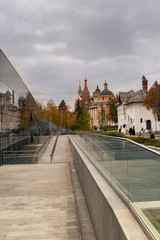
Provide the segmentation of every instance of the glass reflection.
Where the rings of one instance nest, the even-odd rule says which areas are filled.
[[[17,150],[21,149],[24,144],[29,140],[31,133],[28,129],[35,124],[42,116],[37,117],[39,110],[36,102],[32,95],[25,84],[22,79],[4,53],[0,49],[0,165],[4,164],[13,163],[13,155]]]

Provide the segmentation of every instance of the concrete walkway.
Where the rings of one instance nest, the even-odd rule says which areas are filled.
[[[67,136],[60,136],[57,145],[52,164],[46,163],[27,165],[8,165],[0,167],[0,240],[46,240],[64,240],[66,239],[71,240],[96,240],[90,220],[81,189],[74,166],[69,144]]]
[[[40,163],[51,163],[51,153],[56,140],[56,137],[58,137],[54,135],[48,145],[45,151],[42,155],[41,160],[40,158]]]

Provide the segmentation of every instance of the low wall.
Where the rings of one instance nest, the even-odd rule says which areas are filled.
[[[160,134],[155,134],[155,139],[160,139]]]
[[[49,136],[33,136],[33,143],[36,144],[43,144],[44,142]]]
[[[74,158],[74,162],[84,195],[90,216],[97,238],[97,240],[140,240],[146,240],[148,239],[129,210],[127,207],[117,195],[106,181],[99,172],[87,158],[74,142],[74,138],[69,137],[72,151]]]

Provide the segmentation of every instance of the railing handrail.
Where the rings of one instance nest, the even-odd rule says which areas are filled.
[[[58,138],[60,134],[57,134],[56,137],[56,139],[53,146],[52,151],[50,155],[51,159],[51,164],[52,162],[52,160],[55,150],[58,139]]]

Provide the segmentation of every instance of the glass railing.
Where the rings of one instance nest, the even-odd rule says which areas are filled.
[[[155,237],[155,239],[160,239],[160,176],[159,178],[160,170],[160,154],[154,152],[154,150],[150,150],[144,147],[129,140],[125,139],[93,134],[82,133],[72,138],[85,154],[101,172],[106,178],[114,187],[128,204],[130,206],[136,211],[141,218],[142,222],[149,230]]]

